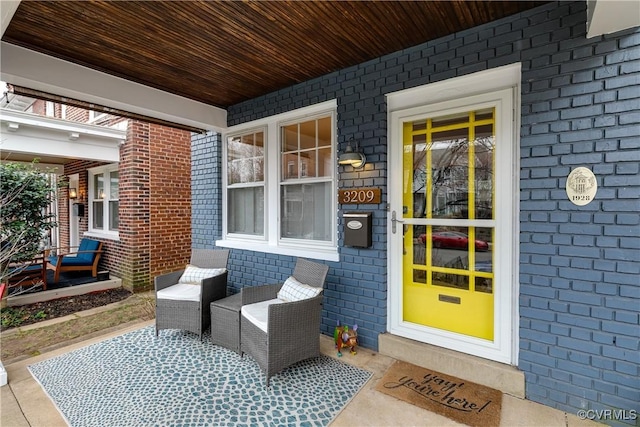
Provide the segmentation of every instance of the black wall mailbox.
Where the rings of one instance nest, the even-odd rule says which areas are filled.
[[[345,221],[344,245],[365,248],[372,245],[372,212],[347,212],[342,215]]]
[[[74,203],[73,206],[73,212],[75,216],[80,217],[84,217],[85,212],[85,208],[84,204],[80,203]]]

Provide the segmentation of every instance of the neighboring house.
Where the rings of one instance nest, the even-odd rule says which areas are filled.
[[[228,108],[228,133],[192,135],[193,247],[232,247],[229,281],[233,290],[287,278],[298,256],[321,260],[330,265],[323,310],[322,332],[330,336],[336,323],[357,324],[361,346],[376,349],[392,334],[513,366],[524,372],[526,398],[573,413],[581,409],[638,411],[640,363],[640,238],[640,28],[592,38],[586,38],[587,7],[585,2],[556,2],[373,60]],[[346,244],[345,212],[372,213],[372,246],[359,248]],[[438,248],[429,237],[444,229],[464,230],[470,241],[487,241],[491,250],[484,251],[469,243],[466,251]],[[367,156],[363,169],[337,165],[336,160],[353,137]],[[584,186],[565,187],[570,173],[580,166],[595,174],[596,197]],[[339,202],[339,190],[354,190]]]
[[[10,100],[12,109],[0,109],[3,138],[1,147],[3,160],[30,161],[37,158],[70,184],[60,188],[57,209],[58,231],[53,242],[59,247],[76,246],[84,236],[104,242],[104,253],[100,262],[100,268],[121,279],[124,287],[136,291],[152,289],[154,276],[183,267],[188,262],[191,245],[190,132],[135,120],[131,120],[70,106],[22,97]],[[75,189],[75,194],[69,195],[70,188]]]

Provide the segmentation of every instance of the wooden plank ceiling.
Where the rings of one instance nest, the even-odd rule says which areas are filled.
[[[201,102],[223,108],[255,97],[396,51],[526,10],[544,3],[540,1],[200,1],[29,1],[22,0],[3,37],[4,41]]]

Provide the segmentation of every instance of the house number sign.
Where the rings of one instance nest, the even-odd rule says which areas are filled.
[[[566,192],[569,199],[572,203],[578,206],[583,206],[591,202],[595,197],[597,190],[597,185],[596,178],[592,171],[584,167],[578,167],[571,171],[566,182]]]
[[[381,201],[381,188],[361,188],[357,189],[339,190],[338,196],[340,204],[379,204]]]

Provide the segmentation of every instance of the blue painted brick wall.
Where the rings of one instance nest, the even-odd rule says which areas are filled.
[[[342,248],[343,222],[339,220],[340,263],[330,263],[323,317],[323,333],[330,334],[336,320],[359,324],[363,346],[377,349],[377,335],[386,330],[387,293],[386,258],[386,174],[387,120],[384,94],[516,62],[522,63],[520,206],[520,367],[525,373],[527,398],[573,413],[580,409],[637,409],[639,400],[640,350],[639,219],[640,183],[638,179],[640,156],[640,31],[636,29],[586,39],[586,2],[554,3],[363,63],[228,108],[229,126],[335,98],[338,105],[338,148],[343,151],[350,136],[359,140],[369,160],[364,171],[339,167],[339,188],[374,186],[383,188],[383,204],[354,208],[374,212],[374,243],[371,249]],[[245,251],[233,251],[231,282],[233,286],[281,281],[291,273],[293,258]],[[564,189],[568,173],[577,166],[587,166],[597,175],[599,190],[595,201],[580,208],[568,202]],[[202,229],[205,242],[212,230]]]
[[[584,4],[563,2],[559,7],[544,7],[532,12],[531,18],[554,22],[556,27],[545,33],[545,44],[522,52],[521,202],[520,269],[521,296],[520,303],[520,368],[525,371],[528,398],[573,413],[580,409],[611,409],[640,410],[640,318],[638,243],[640,239],[639,214],[638,139],[640,132],[640,35],[637,29],[586,40],[584,19],[575,19],[584,13]],[[586,206],[578,207],[569,202],[564,191],[567,174],[577,166],[585,166],[596,174],[599,188],[596,199]],[[636,424],[635,420],[602,420],[613,424]],[[632,379],[622,380],[618,372],[625,368]],[[616,309],[609,306],[617,300],[624,300],[624,307]],[[568,29],[570,36],[556,37]],[[546,265],[540,253],[550,259]],[[568,15],[556,13],[567,8]],[[630,289],[633,295],[622,296]],[[565,22],[575,23],[567,28]]]
[[[215,247],[215,240],[221,238],[222,226],[222,168],[221,164],[222,152],[221,135],[211,132],[206,134],[192,134],[192,141],[191,148],[192,152],[191,181],[192,203],[192,247],[208,249]]]

